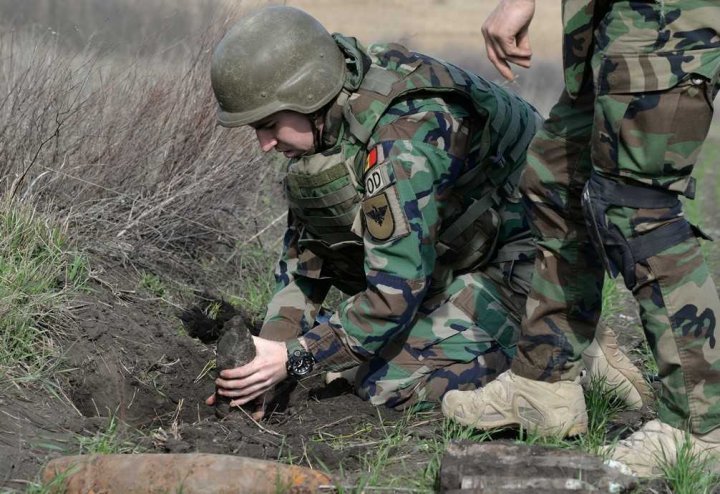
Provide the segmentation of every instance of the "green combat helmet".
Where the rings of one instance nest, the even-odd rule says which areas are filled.
[[[331,36],[317,20],[299,9],[283,6],[274,6],[265,8],[243,18],[229,30],[214,51],[211,69],[212,86],[219,105],[218,120],[223,127],[235,127],[259,121],[278,111],[287,110],[308,114],[319,109],[340,93],[345,77],[345,63],[343,54]]]

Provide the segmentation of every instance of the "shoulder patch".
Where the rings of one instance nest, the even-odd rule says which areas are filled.
[[[364,178],[365,196],[366,198],[374,196],[387,187],[392,183],[391,179],[388,173],[388,167],[378,167],[365,174]]]
[[[395,183],[394,171],[390,165],[385,159],[385,154],[382,143],[375,146],[369,151],[363,176],[363,185],[365,190],[364,194],[365,198],[371,197],[378,194],[391,185]]]
[[[367,230],[374,239],[382,241],[387,240],[392,237],[395,230],[395,223],[393,213],[390,208],[386,193],[375,196],[364,201],[362,205],[366,220]]]
[[[365,219],[366,230],[375,241],[387,241],[392,239],[401,237],[409,233],[409,226],[403,210],[400,206],[395,188],[389,188],[383,192],[374,196],[365,199],[362,203],[362,208]]]

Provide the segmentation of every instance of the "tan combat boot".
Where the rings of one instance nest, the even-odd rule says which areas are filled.
[[[606,388],[612,389],[630,410],[637,410],[652,400],[652,390],[640,371],[620,349],[615,333],[607,325],[600,325],[596,331],[595,338],[589,347],[582,353],[582,358],[587,370],[584,383],[590,383],[594,381],[602,382]]]
[[[471,391],[450,391],[443,397],[442,406],[444,415],[462,424],[480,429],[489,429],[513,425],[519,425],[526,430],[545,436],[572,436],[586,432],[588,419],[582,387],[574,381],[563,381],[551,383],[533,380],[518,376],[511,371],[507,371],[482,388]]]
[[[627,438],[618,442],[615,446],[607,446],[603,449],[611,452],[610,457],[628,466],[638,477],[651,477],[663,475],[662,467],[676,464],[678,450],[686,439],[686,434],[682,431],[675,428],[658,420],[652,420]],[[687,439],[691,441],[693,455],[709,455],[707,466],[710,471],[720,474],[720,428],[704,435],[687,435]]]

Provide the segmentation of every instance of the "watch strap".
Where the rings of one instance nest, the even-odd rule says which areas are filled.
[[[300,342],[299,338],[294,338],[286,341],[285,343],[288,355],[289,356],[293,355],[297,351],[305,352],[307,351]]]

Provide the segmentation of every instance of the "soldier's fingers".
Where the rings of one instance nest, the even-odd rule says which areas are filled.
[[[267,387],[262,389],[242,398],[232,400],[230,403],[231,406],[241,406],[250,402],[263,394],[267,391]],[[256,413],[258,412],[253,412]]]
[[[520,66],[524,68],[529,68],[531,65],[531,59],[529,58],[524,58],[512,57],[508,56],[506,60],[510,63]]]
[[[230,381],[227,386],[218,387],[217,393],[223,396],[234,398],[242,397],[246,397],[251,394],[255,394],[257,390],[267,391],[275,382],[272,378],[272,376],[262,376],[256,375],[252,381],[247,380],[242,382],[242,386],[233,381]]]
[[[504,77],[508,79],[513,79],[514,77],[509,63],[513,63],[527,69],[530,65],[530,61],[532,53],[529,47],[529,42],[525,36],[524,47],[517,46],[516,42],[520,40],[513,37],[505,39],[501,38],[491,38],[486,46],[486,50],[490,53],[488,57]]]
[[[238,379],[247,377],[258,371],[261,366],[261,362],[256,358],[249,363],[243,366],[230,369],[225,369],[220,372],[220,376],[227,379]]]
[[[215,382],[218,389],[218,393],[224,396],[231,396],[227,393],[244,389],[257,383],[263,380],[260,376],[254,375],[244,379],[229,380],[218,378]]]
[[[216,386],[225,390],[232,389],[244,389],[259,383],[268,382],[276,378],[276,374],[271,368],[263,367],[246,376],[235,379],[229,379],[221,377],[217,378],[215,381]]]
[[[216,396],[214,392],[212,395],[208,397],[205,401],[206,404],[211,406],[215,404]]]
[[[502,76],[509,80],[514,80],[514,75],[512,70],[504,57],[504,55],[492,41],[489,41],[486,45],[486,50],[488,54],[488,58]]]
[[[252,411],[251,416],[254,420],[258,421],[264,418],[265,412],[265,407],[266,401],[269,397],[269,392],[267,391],[262,394],[262,395],[255,399],[254,403],[251,404],[255,407],[253,413]]]
[[[249,363],[243,366],[231,369],[226,369],[220,372],[220,377],[228,379],[240,379],[248,377],[258,372],[269,372],[280,375],[285,372],[285,363],[287,359],[287,351],[284,343],[267,340],[261,338],[253,337],[256,349],[256,357]]]
[[[521,59],[530,59],[532,55],[532,51],[529,43],[528,30],[525,29],[515,37],[510,37],[497,40],[496,44],[502,52],[506,59],[514,58]]]
[[[532,51],[530,45],[529,34],[529,30],[526,28],[519,32],[512,42],[507,45],[503,46],[507,61],[525,68],[529,68],[532,55]]]

